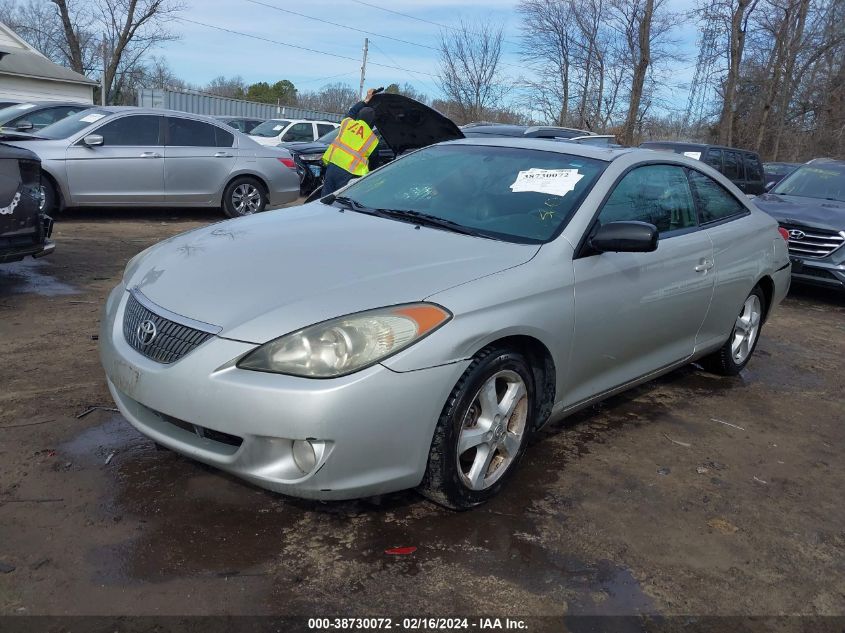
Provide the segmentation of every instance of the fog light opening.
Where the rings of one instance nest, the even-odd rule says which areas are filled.
[[[294,440],[292,447],[292,455],[295,464],[303,474],[308,474],[315,468],[317,461],[316,453],[314,447],[310,441],[306,440]]]

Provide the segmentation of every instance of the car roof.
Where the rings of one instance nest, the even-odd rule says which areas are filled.
[[[549,139],[516,137],[501,137],[485,138],[477,136],[446,142],[450,145],[455,144],[500,147],[543,150],[583,157],[608,162],[612,161],[621,156],[635,152],[641,152],[645,157],[654,156],[650,151],[633,148],[611,148],[587,145],[576,143],[565,143],[555,142]]]
[[[758,154],[753,150],[736,147],[717,145],[719,144],[710,144],[694,142],[678,141],[645,141],[638,146],[649,150],[649,146],[662,147],[686,147],[696,149],[704,149],[709,148],[725,150],[738,151],[753,154]]]
[[[52,101],[22,101],[13,103],[6,107],[10,107],[24,105],[32,105],[40,107],[43,106],[83,106],[92,107],[92,105],[84,102],[66,101],[58,101],[54,100]]]

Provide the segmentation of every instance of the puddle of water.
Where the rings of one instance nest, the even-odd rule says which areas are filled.
[[[0,269],[0,294],[6,293],[27,294],[31,293],[49,297],[70,295],[80,293],[75,287],[60,281],[53,276],[46,273],[45,269],[50,267],[45,261],[28,258],[21,261],[5,264]]]

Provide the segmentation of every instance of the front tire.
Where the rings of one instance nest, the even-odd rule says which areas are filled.
[[[41,181],[41,200],[39,206],[39,212],[49,215],[56,212],[58,196],[55,187],[49,178],[42,174]]]
[[[261,183],[250,177],[241,177],[232,181],[225,190],[223,198],[223,209],[226,215],[231,218],[241,217],[258,213],[264,210],[268,202],[268,197]]]
[[[729,338],[719,350],[701,360],[702,366],[709,371],[723,376],[735,376],[747,365],[756,347],[766,307],[766,299],[762,289],[756,285],[743,304]]]
[[[474,359],[450,394],[435,430],[425,474],[419,490],[423,495],[440,504],[453,509],[464,510],[483,503],[498,493],[512,474],[526,447],[536,419],[536,405],[533,373],[526,358],[515,350],[489,347],[483,350]]]

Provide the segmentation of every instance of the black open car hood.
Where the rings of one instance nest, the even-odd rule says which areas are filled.
[[[376,111],[375,124],[384,140],[398,156],[405,152],[427,146],[439,142],[464,138],[464,135],[453,121],[431,108],[406,96],[388,93],[378,93],[371,98],[368,105]]]

